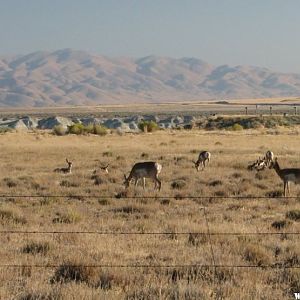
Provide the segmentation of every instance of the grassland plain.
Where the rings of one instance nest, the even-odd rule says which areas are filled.
[[[62,233],[0,233],[0,299],[293,299],[293,292],[300,291],[300,269],[291,269],[300,264],[299,235],[285,234],[275,235],[279,232],[300,232],[299,198],[284,199],[273,197],[282,195],[282,183],[274,171],[269,169],[259,173],[247,171],[248,162],[253,161],[270,149],[274,152],[282,166],[300,167],[300,142],[298,128],[270,130],[246,130],[239,132],[191,130],[160,131],[149,134],[112,134],[102,137],[92,135],[82,136],[55,136],[48,132],[8,133],[0,135],[0,194],[11,195],[61,195],[56,198],[47,197],[31,198],[7,196],[0,200],[0,231],[21,231],[66,232]],[[162,187],[161,192],[153,191],[153,183],[148,180],[145,192],[141,186],[129,188],[128,194],[124,194],[123,173],[128,174],[135,161],[156,160],[164,166],[161,173]],[[211,164],[202,172],[197,172],[192,163],[197,157],[200,150],[209,150],[212,154]],[[214,260],[216,265],[280,265],[288,268],[232,268],[192,267],[188,265],[212,265]],[[208,232],[203,206],[207,207],[206,212],[210,232],[233,233],[266,232],[274,235],[216,235],[208,236],[194,233]],[[55,168],[64,166],[66,157],[73,162],[72,174],[64,175],[52,172]],[[74,231],[124,232],[141,234],[75,234]],[[110,163],[109,174],[104,173],[98,166]],[[91,268],[87,265],[120,265],[116,267]],[[292,195],[300,197],[300,188],[292,186]],[[25,265],[22,267],[3,267],[7,264]],[[135,196],[140,198],[117,198],[122,195]],[[226,198],[228,196],[248,196],[240,199]],[[152,235],[142,234],[147,232],[168,233]],[[212,196],[197,199],[192,196]],[[50,267],[38,268],[45,265]]]
[[[109,117],[118,115],[123,116],[142,114],[159,114],[170,115],[179,114],[179,115],[186,114],[196,115],[203,114],[209,114],[213,113],[230,115],[245,114],[245,107],[247,106],[249,115],[254,114],[269,114],[271,105],[274,114],[294,114],[294,106],[299,106],[300,101],[299,97],[281,97],[279,98],[266,98],[244,99],[236,99],[213,101],[191,101],[163,103],[143,103],[121,104],[110,105],[86,106],[44,107],[31,108],[29,107],[0,107],[0,115],[7,117],[25,116],[29,115],[33,117],[66,116],[84,116],[88,115]]]

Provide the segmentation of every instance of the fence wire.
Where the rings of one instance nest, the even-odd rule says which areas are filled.
[[[104,231],[35,231],[13,230],[1,230],[0,234],[74,234],[109,235],[198,235],[221,236],[248,236],[255,235],[259,236],[268,235],[282,236],[287,235],[300,235],[300,232],[209,232],[211,233],[205,232],[148,232],[138,232]]]
[[[184,196],[180,195],[170,196],[162,196],[158,195],[152,196],[136,196],[104,195],[54,195],[50,194],[40,195],[20,195],[0,194],[0,198],[83,198],[114,199],[238,199],[236,200],[249,199],[300,199],[300,196],[261,196],[204,196]]]
[[[211,237],[214,236],[252,236],[275,235],[280,236],[289,235],[300,236],[300,232],[211,232],[207,215],[207,211],[208,207],[199,207],[200,210],[203,210],[206,227],[206,232],[139,232],[105,231],[35,231],[13,230],[4,230],[0,231],[0,234],[80,234],[115,235],[189,235],[193,234],[200,235],[207,235],[209,238],[209,244],[212,263],[210,264],[192,264],[156,265],[147,265],[141,264],[129,265],[121,264],[117,265],[105,264],[67,265],[68,267],[105,268],[213,268],[216,277],[217,269],[224,268],[251,269],[259,269],[263,270],[274,269],[300,269],[300,265],[288,265],[284,263],[278,263],[266,265],[259,264],[255,265],[243,265],[237,264],[233,265],[221,264],[216,263]],[[179,196],[128,196],[124,197],[97,195],[20,195],[0,194],[0,199],[9,198],[31,198],[35,199],[40,198],[86,198],[111,199],[115,198],[122,199],[143,199],[147,198],[152,199],[175,199]],[[181,196],[180,199],[299,199],[300,196],[290,196],[286,197],[282,196],[275,197],[263,196]],[[37,268],[42,269],[51,268],[59,268],[63,264],[0,264],[0,268]]]
[[[278,264],[271,265],[273,264],[265,265],[240,265],[210,264],[185,264],[163,265],[122,265],[100,264],[77,264],[79,265],[66,264],[67,267],[71,267],[78,268],[82,267],[91,268],[211,268],[215,269],[220,268],[226,268],[249,269],[253,268],[264,269],[300,269],[300,265],[295,265],[293,266],[276,263]],[[0,268],[58,268],[65,264],[63,263],[61,264],[0,264]]]

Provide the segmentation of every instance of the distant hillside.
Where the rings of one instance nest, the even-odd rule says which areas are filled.
[[[8,57],[0,57],[0,106],[22,106],[31,107],[69,105],[85,105],[127,103],[138,102],[160,102],[238,98],[254,98],[300,96],[300,74],[288,74],[273,72],[264,68],[248,66],[214,66],[196,58],[186,58],[176,59],[165,57],[150,56],[138,59],[126,58],[111,58],[68,49],[51,52],[37,52],[22,56]]]

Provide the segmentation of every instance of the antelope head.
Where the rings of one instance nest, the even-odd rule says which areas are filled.
[[[66,161],[70,169],[72,167],[73,163],[66,158]]]
[[[194,160],[193,162],[197,171],[201,170],[200,169],[200,162],[198,161],[195,162]]]
[[[123,184],[125,185],[125,189],[127,189],[129,186],[130,180],[129,182],[129,177],[126,177],[125,173],[124,175],[124,180]]]
[[[269,169],[271,169],[275,168],[276,165],[278,165],[277,157],[275,157],[274,160],[271,161],[269,167]]]
[[[99,167],[108,174],[109,173],[108,170],[109,164],[105,165],[107,166]]]

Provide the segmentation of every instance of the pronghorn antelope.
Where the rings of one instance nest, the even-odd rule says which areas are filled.
[[[268,150],[265,155],[265,161],[267,166],[270,166],[274,159],[274,155],[272,151]]]
[[[100,166],[100,169],[107,173],[108,175],[109,171],[108,170],[109,164],[105,165],[107,166]],[[93,171],[93,174],[96,174],[97,173],[97,169]]]
[[[258,171],[261,171],[265,169],[266,167],[267,169],[267,164],[265,159],[261,159],[259,156],[259,159],[256,161],[255,166],[254,168]]]
[[[247,167],[247,169],[252,171],[252,170],[256,169],[258,162],[258,160],[257,160],[251,164],[250,163]]]
[[[66,161],[68,165],[68,167],[61,168],[57,168],[53,171],[56,172],[67,174],[67,173],[71,174],[71,171],[73,163],[66,158]]]
[[[253,163],[248,165],[247,169],[249,170],[253,170],[255,169],[257,171],[261,171],[267,168],[267,166],[266,159],[264,158],[262,159],[259,157],[260,158]]]
[[[272,161],[270,167],[268,168],[274,168],[274,169],[279,177],[281,178],[284,184],[284,197],[285,197],[288,195],[286,194],[290,192],[289,186],[289,182],[293,182],[296,184],[300,184],[300,168],[291,168],[281,169],[278,163],[277,158],[274,158],[276,159]]]
[[[143,187],[145,190],[145,180],[146,178],[150,178],[154,180],[155,184],[155,188],[158,186],[159,191],[161,188],[161,182],[158,178],[158,176],[162,169],[162,165],[156,162],[139,162],[141,163],[137,163],[133,166],[131,171],[128,177],[124,174],[125,181],[124,182],[125,187],[128,188],[130,183],[134,178],[135,182],[135,187],[137,184],[139,179],[143,179]]]
[[[107,166],[102,166],[99,168],[108,174],[110,172],[108,170],[109,164],[105,165]]]
[[[200,165],[202,165],[202,170],[204,169],[206,165],[206,160],[209,164],[209,161],[210,163],[211,153],[207,151],[203,151],[199,153],[198,159],[195,163],[195,161],[192,162],[195,164],[195,168],[197,169],[198,172],[200,169]]]

